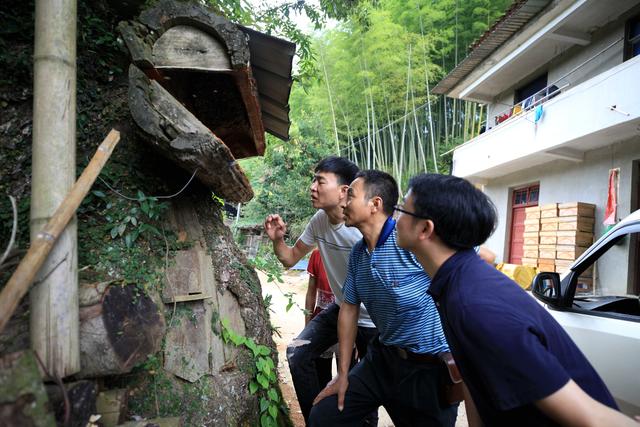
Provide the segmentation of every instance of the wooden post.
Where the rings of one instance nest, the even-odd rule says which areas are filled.
[[[76,0],[37,0],[35,10],[33,141],[33,155],[30,232],[32,244],[37,241],[37,236],[56,210],[75,181],[76,83],[76,31],[77,9]],[[74,218],[59,237],[58,241],[41,269],[44,274],[31,292],[30,325],[31,345],[41,358],[51,374],[62,378],[80,370],[79,348],[77,260],[77,226]]]
[[[107,161],[120,138],[119,131],[112,130],[101,144],[88,165],[47,224],[35,236],[27,253],[20,263],[7,283],[0,293],[0,333],[12,315],[20,300],[26,293],[35,276],[45,263],[46,257],[51,252],[58,237],[64,234],[65,228]],[[76,290],[76,312],[78,308],[77,289]]]

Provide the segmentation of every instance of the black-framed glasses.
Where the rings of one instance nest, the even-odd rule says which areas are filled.
[[[404,210],[401,206],[402,205],[394,205],[393,209],[396,211],[415,217],[421,219],[428,219],[430,220],[431,218],[427,216],[419,215],[415,213]]]

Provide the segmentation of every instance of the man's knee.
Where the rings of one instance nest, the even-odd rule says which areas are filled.
[[[287,358],[290,368],[306,363],[314,358],[309,350],[310,340],[297,338],[291,341],[287,347],[286,354]]]
[[[334,423],[337,410],[337,400],[334,396],[330,396],[322,400],[312,407],[309,417],[308,423],[309,427],[326,427],[331,425]]]

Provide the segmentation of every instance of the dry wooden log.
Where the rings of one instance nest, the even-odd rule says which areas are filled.
[[[157,303],[134,285],[100,284],[82,285],[79,292],[81,304],[86,304],[80,307],[80,345],[81,371],[77,376],[81,378],[105,376],[129,372],[134,366],[160,350],[165,330],[165,321],[161,311],[163,305]]]
[[[234,24],[224,18],[213,13],[201,5],[194,3],[190,3],[167,0],[161,0],[154,7],[141,13],[139,21],[158,34],[162,34],[168,29],[177,25],[188,25],[203,30],[224,43],[233,69],[244,68],[250,63],[250,53],[245,34]]]
[[[153,8],[142,13],[138,22],[123,22],[118,27],[131,55],[132,62],[150,78],[157,81],[182,105],[194,115],[229,148],[235,159],[264,154],[265,138],[257,84],[252,74],[248,36],[240,27],[217,15],[202,5],[165,0],[160,2]]]
[[[156,81],[151,81],[136,65],[131,65],[129,71],[129,105],[134,120],[144,132],[147,140],[166,157],[175,162],[192,174],[196,170],[198,179],[226,200],[234,203],[247,202],[254,196],[249,181],[226,145]]]

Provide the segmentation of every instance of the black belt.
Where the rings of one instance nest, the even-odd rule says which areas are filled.
[[[409,360],[428,363],[436,364],[441,363],[440,359],[437,355],[425,353],[415,353],[400,347],[393,347],[400,358],[404,360]]]

